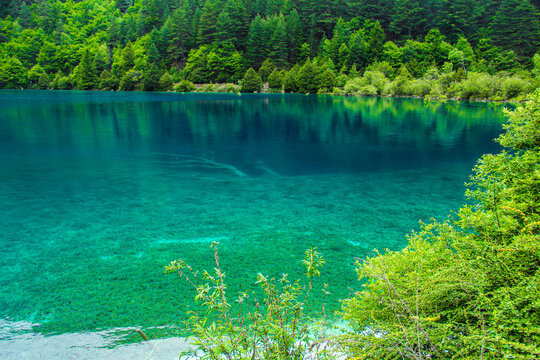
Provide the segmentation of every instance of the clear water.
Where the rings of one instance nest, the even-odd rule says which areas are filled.
[[[176,277],[163,275],[163,266],[180,257],[198,268],[212,268],[211,241],[220,241],[222,263],[233,291],[253,287],[256,273],[300,275],[303,252],[311,246],[317,247],[328,262],[320,283],[328,282],[333,295],[327,307],[337,309],[338,300],[359,287],[353,265],[356,257],[372,255],[374,249],[400,249],[406,244],[405,235],[418,226],[419,220],[444,219],[464,201],[464,185],[477,158],[484,153],[499,151],[493,140],[501,131],[502,107],[478,103],[425,103],[420,100],[291,95],[248,95],[3,91],[0,95],[0,320],[0,338],[8,338],[20,320],[34,325],[28,332],[65,333],[142,326],[154,337],[166,336],[185,319],[184,313],[192,307],[194,293]]]

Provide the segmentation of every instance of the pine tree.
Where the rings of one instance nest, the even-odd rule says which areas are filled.
[[[259,67],[265,59],[268,51],[267,46],[265,32],[265,25],[261,17],[258,14],[252,21],[250,25],[248,36],[247,45],[247,57],[250,64],[255,67]]]
[[[263,63],[259,69],[258,73],[263,81],[267,81],[269,76],[272,72],[276,70],[276,66],[271,59],[266,59]]]
[[[88,49],[84,49],[82,57],[76,72],[77,74],[77,85],[80,90],[88,90],[96,88],[98,84],[97,81],[97,71],[92,57]]]
[[[140,12],[140,16],[141,30],[140,35],[145,34],[153,30],[152,29],[161,27],[163,20],[163,15],[165,11],[165,2],[161,0],[142,0],[142,3]]]
[[[281,90],[282,86],[282,72],[277,69],[274,69],[270,75],[268,77],[268,84],[270,89],[277,89]]]
[[[294,8],[287,17],[286,29],[288,36],[288,57],[287,59],[289,63],[294,64],[297,60],[299,49],[303,41],[302,32],[302,26],[298,12]]]
[[[528,0],[503,0],[498,11],[493,18],[490,28],[492,39],[500,46],[507,49],[513,49],[519,56],[526,57],[532,57],[540,45],[540,25],[538,17],[538,10],[531,5]]]
[[[232,28],[229,32],[232,38],[231,41],[237,50],[241,50],[245,49],[246,40],[248,35],[249,27],[249,20],[246,8],[242,0],[228,0],[225,4],[224,11],[226,11],[230,18],[232,24]]]
[[[281,13],[276,20],[274,31],[270,40],[269,46],[270,50],[270,57],[275,61],[278,66],[283,67],[287,66],[288,60],[288,55],[289,51],[288,46],[288,41],[287,30],[284,16]]]
[[[215,41],[218,43],[231,43],[236,42],[235,36],[236,28],[232,20],[227,11],[224,11],[219,14],[216,25]]]
[[[197,37],[198,44],[209,44],[213,42],[215,38],[216,32],[216,26],[219,14],[221,10],[221,4],[219,0],[206,0],[200,14]]]
[[[241,92],[257,92],[261,90],[262,86],[262,80],[261,78],[254,69],[250,67],[246,72],[244,78],[242,79],[242,83]]]

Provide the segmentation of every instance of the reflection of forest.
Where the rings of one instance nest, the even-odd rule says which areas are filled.
[[[213,95],[188,95],[175,97],[183,101],[173,101],[164,94],[163,101],[122,101],[129,98],[132,94],[101,94],[105,98],[111,98],[116,101],[100,102],[74,102],[64,95],[63,100],[49,103],[39,103],[34,106],[5,106],[0,123],[1,137],[7,137],[10,141],[25,144],[33,143],[48,146],[60,145],[82,150],[114,148],[120,146],[150,146],[154,144],[177,142],[203,145],[208,142],[221,141],[255,142],[270,140],[327,144],[407,144],[422,148],[426,142],[452,147],[458,140],[474,141],[474,137],[469,136],[469,129],[476,126],[499,127],[502,116],[501,106],[478,103],[454,102],[425,102],[415,99],[366,98],[292,95],[249,96],[221,95],[214,101]],[[27,104],[33,100],[27,98]]]

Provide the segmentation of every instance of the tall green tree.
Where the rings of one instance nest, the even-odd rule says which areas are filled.
[[[532,57],[540,45],[540,21],[538,15],[538,10],[527,0],[503,0],[498,11],[494,16],[490,28],[490,34],[496,45],[513,50],[521,57]]]
[[[198,25],[197,40],[199,44],[209,44],[213,42],[215,38],[216,34],[216,26],[221,9],[221,0],[206,0],[202,9],[200,13],[200,17]]]
[[[229,31],[231,38],[230,40],[237,50],[241,50],[245,49],[247,37],[249,29],[249,19],[246,8],[242,0],[227,0],[224,7],[224,10],[228,15],[230,19],[232,28]]]
[[[93,58],[88,50],[89,49],[84,49],[81,60],[76,70],[76,77],[77,85],[80,90],[88,90],[92,89],[97,88],[98,84],[98,75]]]
[[[246,72],[244,77],[242,80],[241,85],[242,83],[241,92],[251,93],[249,92],[259,92],[262,87],[262,82],[261,78],[254,69],[250,67]]]

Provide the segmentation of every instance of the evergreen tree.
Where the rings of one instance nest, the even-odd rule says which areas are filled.
[[[0,66],[0,88],[12,89],[21,88],[26,86],[27,80],[27,71],[18,58],[11,57],[1,63]]]
[[[265,26],[261,17],[258,14],[252,21],[250,25],[249,30],[247,42],[247,57],[250,64],[256,67],[259,67],[265,59],[268,51],[267,46],[267,42],[265,30]]]
[[[159,81],[159,87],[161,91],[168,91],[172,90],[173,84],[173,80],[171,75],[167,72],[165,72],[161,77]]]
[[[38,55],[37,60],[39,64],[46,72],[54,73],[62,68],[62,64],[59,63],[58,54],[60,50],[54,43],[46,42],[41,46],[41,48]]]
[[[242,80],[241,92],[251,93],[252,92],[257,92],[261,90],[263,84],[261,78],[254,69],[250,67],[246,72],[244,77]]]
[[[282,86],[282,72],[277,69],[274,69],[270,75],[268,77],[268,85],[270,89],[277,89],[281,90]]]
[[[249,20],[246,8],[242,0],[228,0],[225,4],[224,11],[228,14],[231,21],[231,25],[232,27],[229,31],[231,37],[230,41],[232,42],[236,49],[241,50],[245,49],[246,42],[249,29]]]
[[[296,83],[299,92],[308,93],[316,93],[319,87],[318,81],[319,79],[319,74],[318,69],[315,63],[308,58],[302,67],[300,68],[296,77]]]
[[[162,74],[162,72],[156,64],[154,63],[144,72],[143,77],[143,83],[142,83],[144,91],[155,91],[160,90],[160,81]]]
[[[213,42],[215,38],[216,32],[216,26],[221,8],[221,4],[220,0],[206,0],[200,14],[197,37],[198,44],[209,44]]]
[[[296,64],[285,74],[282,76],[283,90],[286,92],[296,92],[298,91],[298,87],[296,81],[299,69],[300,68],[298,64]]]
[[[526,57],[524,56],[532,57],[540,45],[540,25],[538,15],[538,10],[532,6],[528,0],[503,0],[499,9],[493,18],[493,21],[490,27],[490,32],[497,45],[507,49],[513,49],[519,56]]]
[[[108,70],[104,70],[100,75],[98,88],[101,90],[115,90],[119,87],[119,82],[118,78],[114,77]]]
[[[286,30],[288,37],[288,57],[287,59],[288,63],[294,64],[297,60],[298,55],[300,46],[303,42],[302,30],[302,26],[298,12],[294,8],[287,17]]]
[[[310,57],[311,53],[311,49],[308,43],[303,43],[300,47],[298,58],[298,63],[302,63],[304,62]]]
[[[161,59],[162,59],[160,54],[155,44],[150,38],[146,45],[146,49],[147,59],[148,64],[156,64],[160,63]]]
[[[265,82],[267,81],[269,76],[272,72],[276,70],[276,66],[271,59],[266,59],[263,63],[259,69],[258,73],[263,81]]]
[[[109,58],[107,46],[103,43],[102,45],[98,47],[93,60],[97,73],[101,74],[104,70],[109,69]]]
[[[77,85],[80,90],[88,90],[96,88],[98,84],[97,81],[97,71],[92,57],[88,49],[84,49],[82,57],[77,69],[76,73]]]
[[[129,7],[133,5],[133,0],[115,0],[116,7],[122,12],[124,13]]]
[[[151,31],[155,28],[159,28],[163,22],[163,16],[165,9],[166,3],[162,0],[141,0],[142,2],[140,12],[140,26],[139,26],[141,30],[140,35],[145,34]]]
[[[222,11],[219,15],[217,20],[216,27],[215,41],[219,43],[231,43],[236,42],[235,37],[236,28],[232,20],[227,11]]]
[[[285,67],[287,63],[289,51],[288,46],[288,38],[286,25],[284,16],[281,13],[276,19],[274,31],[270,40],[269,46],[270,50],[270,57],[281,67]]]

